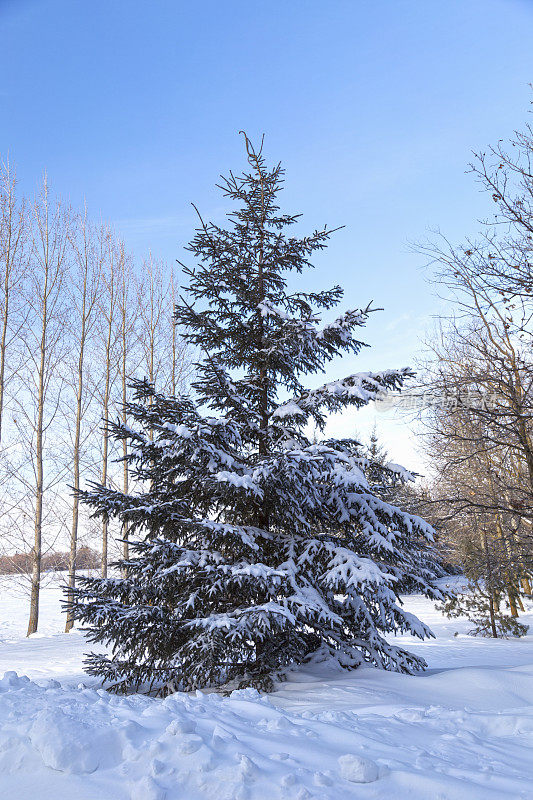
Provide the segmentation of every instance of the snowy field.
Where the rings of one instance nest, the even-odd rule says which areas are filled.
[[[11,578],[0,578],[0,674],[7,673],[0,682],[0,799],[9,800],[196,800],[211,798],[215,800],[340,800],[344,798],[402,800],[531,800],[533,793],[533,631],[521,641],[485,640],[467,637],[468,621],[444,619],[429,601],[417,596],[406,598],[406,607],[430,625],[438,638],[422,643],[401,636],[403,643],[428,661],[430,669],[424,675],[411,677],[362,668],[348,675],[315,668],[298,671],[268,697],[247,689],[223,698],[216,694],[174,695],[160,701],[142,696],[116,697],[100,689],[81,669],[85,644],[80,633],[63,634],[58,585],[47,586],[42,592],[40,633],[25,639],[28,603]],[[533,627],[532,613],[522,619]]]

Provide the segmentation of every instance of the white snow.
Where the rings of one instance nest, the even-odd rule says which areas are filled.
[[[437,637],[423,642],[404,635],[395,640],[429,661],[429,670],[421,676],[406,676],[363,667],[353,672],[335,672],[324,663],[296,671],[268,697],[253,690],[240,690],[225,698],[215,693],[176,694],[160,700],[138,695],[115,697],[82,672],[82,655],[88,648],[79,632],[64,634],[57,582],[42,590],[40,633],[26,640],[27,602],[11,577],[0,578],[0,674],[7,673],[0,681],[0,797],[9,800],[60,800],[67,797],[88,800],[314,800],[527,800],[533,796],[533,634],[518,640],[490,640],[467,637],[468,621],[444,619],[429,600],[418,596],[405,598],[406,608],[430,626]],[[533,626],[533,611],[521,618]]]
[[[298,416],[307,417],[306,413],[293,401],[288,401],[277,408],[272,414],[272,418],[284,418],[290,416]]]
[[[347,754],[339,757],[338,762],[340,769],[340,773],[341,777],[349,781],[359,783],[368,783],[377,780],[379,776],[379,769],[377,764],[372,761],[353,754]]]
[[[251,490],[257,495],[262,495],[262,491],[256,484],[251,476],[246,474],[242,475],[224,470],[215,473],[214,477],[217,481],[229,483],[238,488],[245,488]]]

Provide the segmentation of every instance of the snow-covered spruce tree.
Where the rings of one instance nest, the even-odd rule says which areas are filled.
[[[231,174],[221,183],[225,196],[239,204],[225,228],[202,221],[189,247],[198,266],[184,270],[190,280],[186,296],[176,307],[176,318],[191,345],[202,350],[193,397],[166,397],[147,382],[133,382],[134,395],[126,410],[132,427],[111,423],[113,437],[128,440],[128,458],[139,491],[126,494],[99,486],[80,494],[99,516],[118,517],[130,532],[132,558],[117,565],[126,577],[81,579],[71,605],[75,616],[88,631],[89,641],[110,644],[110,655],[90,654],[86,670],[110,682],[116,690],[153,686],[162,690],[228,685],[268,687],[283,669],[315,657],[332,657],[348,669],[364,662],[405,673],[425,667],[423,660],[387,642],[382,634],[409,631],[422,638],[432,635],[426,626],[402,608],[395,588],[408,580],[429,597],[441,597],[425,560],[421,568],[416,541],[420,536],[431,540],[431,526],[387,503],[368,487],[359,444],[352,440],[310,442],[304,433],[309,420],[323,429],[327,414],[349,405],[363,406],[383,391],[400,389],[410,370],[355,374],[309,390],[302,381],[342,352],[358,353],[362,346],[354,332],[365,324],[371,308],[349,311],[322,326],[316,309],[332,309],[343,297],[340,287],[318,293],[288,292],[287,275],[309,268],[312,253],[325,247],[331,231],[324,229],[302,238],[288,232],[299,217],[281,214],[276,203],[284,172],[279,165],[271,169],[246,138],[250,171],[239,178]]]

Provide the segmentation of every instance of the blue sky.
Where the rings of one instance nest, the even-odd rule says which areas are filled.
[[[55,191],[79,205],[85,197],[93,216],[113,221],[137,257],[150,250],[169,261],[181,257],[195,222],[190,202],[194,201],[206,217],[221,219],[225,204],[213,187],[220,172],[244,166],[240,128],[253,137],[266,133],[266,154],[285,163],[288,178],[283,203],[287,210],[303,212],[308,227],[345,225],[306,282],[312,288],[340,282],[346,289],[346,305],[359,306],[372,299],[385,310],[370,322],[367,339],[373,348],[331,372],[411,365],[421,348],[420,339],[439,308],[421,260],[408,246],[438,227],[454,240],[473,232],[488,203],[465,170],[472,152],[509,135],[528,119],[533,73],[533,0],[282,0],[181,2],[177,0],[0,0],[0,154],[16,161],[23,191],[31,192],[45,167]],[[406,424],[380,416],[378,422],[390,442],[391,456],[420,468],[421,462]],[[373,410],[333,421],[331,431],[365,430],[373,422]]]

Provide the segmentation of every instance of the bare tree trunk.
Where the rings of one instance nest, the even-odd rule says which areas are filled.
[[[75,588],[76,576],[76,561],[78,537],[80,474],[80,446],[83,411],[85,366],[84,362],[87,336],[92,326],[94,310],[98,294],[99,284],[99,270],[95,265],[92,237],[92,233],[87,224],[86,210],[80,225],[81,242],[73,241],[79,268],[79,285],[74,287],[73,306],[79,308],[74,324],[79,327],[79,334],[75,336],[78,346],[77,375],[77,383],[75,392],[76,404],[75,431],[73,447],[73,487],[74,491],[69,559],[68,582],[68,599],[72,597],[71,590]],[[73,614],[69,608],[64,632],[70,632],[74,623]],[[76,297],[76,288],[79,292],[79,298]]]
[[[32,574],[31,585],[30,614],[27,634],[28,636],[36,632],[38,628],[40,583],[42,548],[42,520],[43,498],[43,430],[44,408],[44,367],[46,343],[46,311],[47,305],[46,296],[43,302],[43,322],[41,342],[40,361],[38,380],[38,410],[36,440],[36,473],[34,542],[32,553]]]
[[[494,595],[491,592],[489,603],[490,622],[491,626],[492,634],[493,638],[498,638],[496,626],[495,621]]]
[[[508,599],[511,615],[513,617],[517,617],[519,616],[516,604],[516,598],[509,587],[508,592]]]
[[[48,218],[46,218],[44,266],[45,272],[42,303],[40,358],[38,372],[38,410],[36,432],[36,449],[35,453],[36,461],[35,510],[34,535],[34,544],[32,554],[32,574],[31,585],[30,614],[27,635],[31,635],[38,630],[40,581],[42,549],[42,520],[43,498],[43,432],[44,410],[44,381],[48,315],[47,311],[48,303],[49,263],[48,259],[49,251],[49,241]],[[46,216],[48,217],[48,208],[46,208]]]
[[[127,420],[126,406],[127,398],[127,360],[131,327],[128,317],[129,281],[130,277],[123,246],[121,244],[121,288],[119,300],[121,319],[121,399],[122,403],[121,414],[122,423],[126,426]],[[126,495],[129,490],[129,472],[127,460],[128,451],[127,442],[125,438],[122,443],[123,457],[123,490]],[[128,524],[124,522],[122,526],[123,554],[124,561],[129,559]]]
[[[171,324],[172,328],[171,351],[172,366],[171,375],[171,390],[172,396],[176,396],[177,386],[177,330],[174,315],[175,295],[174,274],[171,270],[170,283],[171,307]]]
[[[35,260],[34,273],[36,277],[32,292],[41,294],[31,299],[39,310],[39,320],[34,320],[40,329],[39,347],[35,385],[37,396],[37,413],[35,423],[35,489],[34,542],[32,552],[32,567],[30,613],[27,635],[35,633],[38,627],[41,568],[44,482],[44,455],[45,407],[46,393],[55,364],[50,352],[60,337],[59,313],[63,276],[67,230],[67,221],[58,204],[51,220],[50,215],[48,186],[45,176],[41,197],[34,205],[35,231],[33,249]]]
[[[104,395],[103,410],[104,427],[103,434],[103,443],[102,466],[101,485],[107,486],[108,462],[108,452],[109,434],[107,428],[107,421],[109,417],[110,382],[111,376],[111,348],[112,326],[112,316],[110,315],[109,320],[107,344],[106,345],[106,369]],[[105,516],[102,523],[102,557],[101,574],[103,578],[107,577],[108,557],[108,520]]]
[[[76,394],[76,404],[75,435],[73,453],[73,464],[74,492],[69,559],[68,582],[69,590],[75,587],[79,508],[78,492],[80,487],[80,441],[82,410],[84,353],[87,320],[86,315],[87,272],[84,277],[81,322],[81,332],[77,371],[78,379]],[[73,626],[74,622],[72,612],[68,610],[65,628],[65,632],[69,632]],[[67,598],[72,599],[70,590]]]
[[[511,560],[511,556],[508,543],[505,538],[501,517],[499,511],[496,515],[496,523],[497,535],[503,552],[505,552],[508,563],[508,565],[504,572],[510,609],[512,617],[519,617],[517,603],[523,612],[524,608],[518,595],[514,576],[511,571],[509,564]],[[490,484],[492,489],[494,483],[490,477]]]
[[[105,373],[102,409],[104,421],[101,484],[106,487],[108,478],[109,433],[107,427],[109,416],[113,352],[113,338],[116,304],[116,284],[115,243],[108,233],[108,249],[109,257],[107,286],[108,298],[107,296],[108,305],[105,311],[106,321],[105,354]],[[105,516],[102,521],[102,553],[101,574],[103,578],[107,577],[108,565],[108,520]]]

